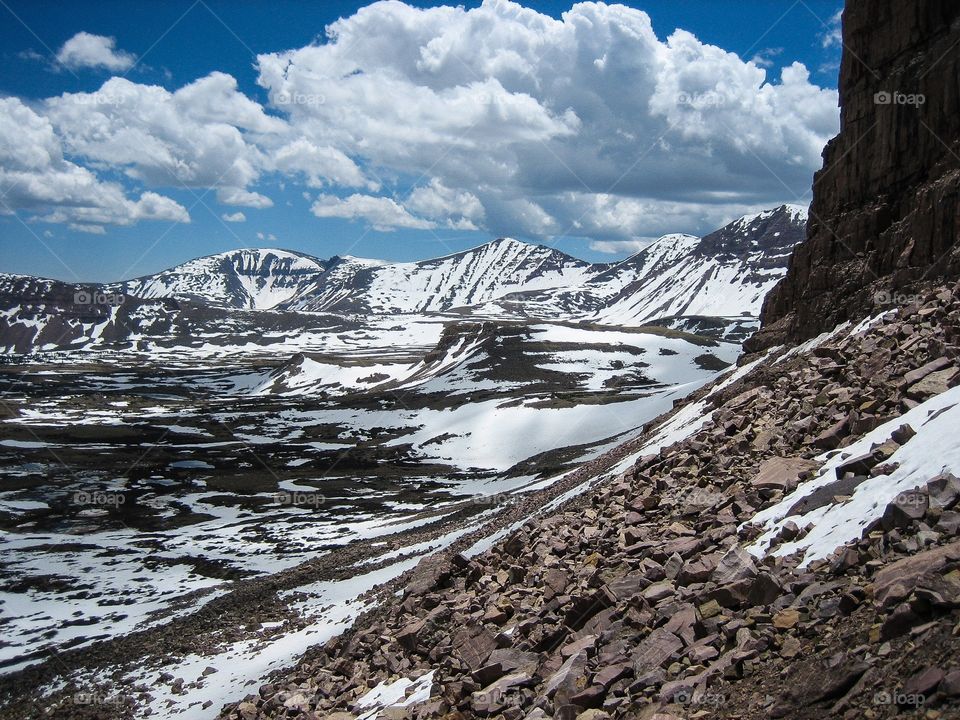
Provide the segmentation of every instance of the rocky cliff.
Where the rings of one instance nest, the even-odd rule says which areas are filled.
[[[857,319],[903,303],[935,281],[960,275],[958,193],[960,178],[960,4],[952,0],[859,0],[847,4],[843,18],[844,49],[840,79],[841,131],[825,148],[823,167],[814,178],[807,239],[794,254],[786,277],[767,297],[762,314],[762,330],[745,345],[752,352],[782,341],[808,338],[850,319]]]

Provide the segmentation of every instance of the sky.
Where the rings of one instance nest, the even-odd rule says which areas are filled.
[[[146,275],[195,257],[242,247],[281,247],[324,257],[347,255],[403,261],[444,255],[504,236],[545,244],[585,259],[607,261],[628,255],[666,232],[704,234],[741,215],[787,202],[806,205],[823,144],[838,131],[839,0],[638,0],[626,4],[487,1],[454,6],[422,2],[220,2],[213,0],[0,1],[0,270],[75,281],[110,281]]]

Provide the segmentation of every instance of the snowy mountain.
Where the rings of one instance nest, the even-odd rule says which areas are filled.
[[[746,315],[757,316],[766,294],[784,274],[791,251],[804,237],[807,215],[804,207],[785,205],[776,209],[742,217],[696,242],[686,236],[680,239],[668,235],[594,280],[594,284],[607,285],[607,276],[633,279],[611,298],[597,315],[598,320],[619,324],[624,323],[649,322],[661,317],[692,316],[732,317]]]
[[[602,269],[579,285],[512,296],[495,302],[499,310],[507,313],[546,318],[572,315],[602,323],[620,325],[642,325],[666,318],[689,317],[757,317],[765,295],[785,273],[791,251],[805,236],[806,210],[800,206],[784,205],[775,209],[742,217],[703,238],[682,234],[665,235],[631,257]]]
[[[598,273],[602,267],[574,258],[556,250],[511,239],[499,239],[475,248],[435,259],[408,263],[378,263],[350,258],[334,260],[332,268],[311,291],[285,305],[289,309],[357,312],[385,314],[447,311],[456,307],[476,305],[511,293],[577,285]]]
[[[109,286],[125,294],[143,298],[158,298],[169,297],[204,301],[226,307],[253,309],[269,309],[292,299],[313,283],[328,267],[324,261],[300,253],[273,249],[242,249],[195,259],[156,274]]]
[[[262,347],[271,331],[286,333],[289,340],[318,327],[317,312],[350,324],[399,315],[454,314],[478,319],[583,322],[620,326],[658,325],[737,342],[753,330],[765,294],[785,272],[790,250],[804,238],[806,211],[787,205],[758,214],[745,216],[702,238],[680,234],[665,235],[633,256],[613,264],[592,264],[551,248],[503,238],[465,251],[420,262],[394,263],[345,256],[326,260],[279,249],[243,249],[192,260],[154,275],[107,285],[79,285],[14,275],[0,276],[0,350],[14,353],[127,343],[138,346]],[[293,345],[297,351],[315,348],[312,341]]]

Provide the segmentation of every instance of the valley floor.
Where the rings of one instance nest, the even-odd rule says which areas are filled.
[[[60,716],[207,718],[276,669],[293,663],[306,647],[327,641],[376,601],[364,593],[410,569],[425,555],[452,545],[478,552],[539,507],[560,501],[597,472],[620,463],[645,424],[716,375],[739,352],[736,345],[663,329],[613,329],[545,323],[460,322],[445,318],[420,318],[423,327],[406,333],[417,344],[397,345],[398,327],[360,329],[339,338],[319,337],[320,346],[278,362],[272,348],[162,351],[102,350],[60,354],[7,365],[0,453],[3,465],[0,499],[0,620],[5,634],[0,649],[0,693],[14,717],[42,717],[50,707]]]

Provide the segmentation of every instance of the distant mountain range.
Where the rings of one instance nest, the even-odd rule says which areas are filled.
[[[323,259],[280,249],[243,249],[195,259],[156,274],[119,283],[80,285],[20,275],[0,274],[0,349],[10,354],[139,340],[146,336],[185,337],[235,332],[247,336],[265,324],[277,332],[295,332],[298,326],[316,324],[316,313],[355,320],[370,316],[449,313],[461,316],[586,322],[630,326],[657,323],[682,329],[704,326],[704,317],[753,322],[769,289],[785,274],[789,254],[805,236],[806,212],[802,207],[786,205],[757,214],[745,216],[702,238],[677,234],[665,235],[631,257],[615,263],[588,263],[551,248],[505,238],[436,259],[405,263],[393,263],[350,257]],[[268,311],[245,316],[236,311]]]

